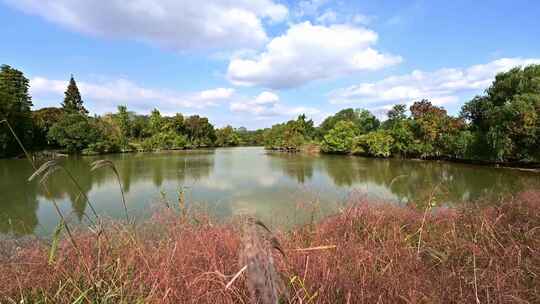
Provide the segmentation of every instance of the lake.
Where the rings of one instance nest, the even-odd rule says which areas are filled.
[[[179,190],[184,189],[186,201],[190,207],[205,210],[217,218],[225,219],[241,214],[251,214],[274,226],[289,226],[308,222],[314,214],[318,216],[330,214],[357,197],[365,197],[378,201],[386,201],[398,204],[424,204],[431,196],[437,205],[450,206],[484,198],[495,204],[502,195],[511,194],[540,184],[540,173],[445,162],[390,159],[378,159],[333,155],[310,155],[269,152],[259,147],[232,148],[154,153],[119,154],[90,157],[69,157],[61,160],[63,166],[75,176],[99,213],[112,218],[123,218],[120,191],[115,177],[108,168],[90,172],[90,164],[99,158],[113,161],[118,170],[123,184],[130,213],[138,218],[149,217],[156,207],[163,206],[163,196],[176,206]],[[78,197],[78,190],[60,170],[49,181],[50,196],[35,182],[26,182],[33,170],[26,160],[2,159],[0,163],[0,233],[49,235],[59,221],[51,201],[56,200],[64,213],[77,222],[82,221],[84,212],[90,212],[84,199]]]

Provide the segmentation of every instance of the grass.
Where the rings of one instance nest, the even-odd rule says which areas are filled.
[[[78,245],[77,250],[65,239],[58,242],[54,262],[49,264],[49,246],[40,241],[27,241],[23,244],[5,242],[12,248],[0,256],[0,303],[252,303],[256,297],[260,303],[274,303],[278,297],[283,303],[540,303],[540,191],[528,191],[492,207],[473,207],[453,209],[435,208],[429,211],[359,200],[336,215],[314,224],[275,234],[253,220],[232,220],[228,223],[216,224],[203,214],[190,214],[188,220],[171,208],[164,208],[145,223],[140,223],[135,234],[128,223],[110,222],[101,237],[90,231],[78,230],[73,235]]]

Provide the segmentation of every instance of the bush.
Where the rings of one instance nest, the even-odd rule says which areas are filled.
[[[101,140],[103,140],[103,135],[90,118],[78,113],[69,113],[71,114],[66,114],[56,123],[51,127],[48,133],[49,139],[57,142],[62,147],[66,148],[68,152],[80,152],[85,149],[91,144],[96,143]]]
[[[323,139],[321,148],[323,152],[334,153],[349,153],[352,151],[353,143],[354,139],[357,134],[357,130],[355,124],[350,121],[339,121],[328,133]]]
[[[188,144],[187,138],[183,135],[178,134],[174,132],[170,131],[171,132],[158,133],[147,139],[142,142],[141,146],[144,151],[166,150],[175,149],[184,149]]]
[[[113,153],[117,153],[122,151],[120,144],[116,141],[112,140],[102,140],[104,141],[99,141],[95,143],[90,144],[87,148],[83,150],[83,154],[98,154]]]
[[[388,132],[383,130],[378,130],[380,131],[371,132],[367,134],[356,137],[353,144],[352,152],[356,154],[365,154],[377,157],[390,157],[394,141],[393,137]]]

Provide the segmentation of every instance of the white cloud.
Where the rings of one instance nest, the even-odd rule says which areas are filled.
[[[31,14],[39,15],[48,20],[79,32],[93,35],[134,40],[147,42],[171,49],[180,50],[194,48],[228,48],[251,47],[264,44],[268,38],[263,26],[264,20],[275,22],[282,21],[287,17],[289,11],[286,7],[271,0],[206,0],[202,1],[182,0],[108,0],[104,1],[78,0],[3,0],[12,6]]]
[[[401,57],[382,53],[372,48],[378,38],[376,33],[368,29],[343,24],[327,26],[314,25],[309,22],[292,25],[284,35],[272,39],[267,45],[265,51],[252,58],[233,58],[228,65],[227,78],[236,85],[259,85],[273,89],[288,88],[299,86],[313,80],[329,78],[365,70],[376,70],[401,62]]]
[[[492,82],[496,74],[510,69],[516,66],[522,66],[540,62],[540,58],[503,58],[484,64],[475,65],[465,68],[445,68],[429,72],[416,70],[409,74],[389,77],[376,82],[363,83],[334,91],[330,95],[330,102],[334,104],[360,104],[367,108],[387,108],[396,103],[407,103],[424,98],[428,98],[436,104],[446,104],[458,101],[460,93],[477,91],[487,88]]]
[[[214,106],[224,101],[228,101],[234,96],[235,90],[231,88],[219,88],[187,93],[177,92],[169,90],[145,88],[125,79],[118,79],[116,80],[99,83],[93,83],[81,81],[77,82],[80,91],[86,106],[94,112],[99,113],[115,110],[116,106],[120,104],[127,104],[130,109],[134,110],[147,112],[156,107],[165,112],[163,113],[173,113],[182,108],[190,108],[199,109]],[[68,82],[63,80],[54,80],[41,77],[35,77],[30,80],[30,91],[34,100],[38,100],[48,96],[53,96],[58,100],[56,104],[47,106],[58,106],[66,89]]]
[[[323,14],[317,17],[317,21],[322,24],[328,24],[335,23],[337,19],[337,14],[335,11],[331,10],[326,10]]]
[[[281,102],[279,96],[274,93],[268,91],[264,91],[254,98],[247,101],[237,101],[230,103],[230,110],[233,112],[242,113],[241,112],[253,115],[255,119],[266,119],[277,116],[290,117],[302,114],[313,115],[320,113],[318,109],[300,106],[293,107],[285,105]]]

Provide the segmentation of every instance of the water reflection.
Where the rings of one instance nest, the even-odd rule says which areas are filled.
[[[307,155],[298,155],[289,153],[273,152],[268,152],[268,154],[271,158],[271,166],[276,169],[281,170],[288,176],[302,184],[312,179],[314,169],[314,165],[316,160],[313,156]]]
[[[29,165],[21,164],[20,170],[11,170],[9,166],[0,165],[0,233],[12,233],[16,235],[22,235],[32,233],[36,228],[38,224],[38,218],[36,212],[38,208],[38,199],[35,191],[27,191],[20,188],[20,181],[27,179],[32,170]]]
[[[439,162],[425,162],[408,160],[382,159],[325,155],[302,155],[269,153],[260,148],[227,149],[140,154],[123,154],[98,157],[73,157],[61,161],[65,168],[75,176],[84,194],[88,196],[100,214],[115,217],[122,217],[122,210],[116,178],[109,169],[103,169],[90,173],[90,164],[97,159],[105,158],[113,161],[119,172],[126,194],[130,211],[145,217],[152,212],[150,206],[158,200],[160,191],[165,192],[171,200],[175,200],[179,186],[189,186],[188,201],[195,205],[204,206],[216,216],[224,218],[243,213],[250,213],[270,221],[285,219],[294,223],[300,223],[309,219],[311,210],[305,203],[318,201],[326,213],[333,211],[353,190],[360,190],[371,196],[406,204],[422,204],[432,195],[439,204],[454,204],[486,197],[494,198],[540,184],[539,173]],[[76,186],[60,170],[49,180],[49,193],[36,184],[25,181],[33,170],[24,160],[0,160],[0,233],[27,234],[41,230],[46,233],[54,229],[57,220],[50,201],[54,199],[65,213],[80,221],[88,210],[87,203]]]

